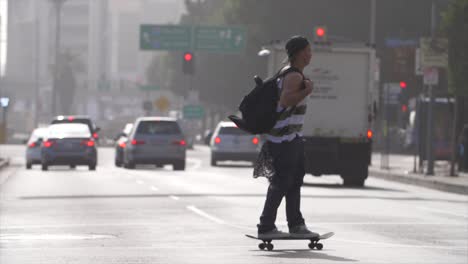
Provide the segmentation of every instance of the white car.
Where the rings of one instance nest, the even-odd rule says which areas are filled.
[[[219,123],[214,132],[210,142],[211,154],[211,165],[216,166],[218,161],[249,161],[253,163],[255,162],[260,151],[260,137],[248,133],[240,129],[231,121],[223,121]]]

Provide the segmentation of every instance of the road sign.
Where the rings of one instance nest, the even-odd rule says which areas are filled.
[[[448,40],[443,38],[432,39],[430,38],[421,38],[420,42],[421,54],[421,66],[425,68],[428,67],[439,67],[446,68],[448,65]]]
[[[154,101],[154,105],[155,105],[157,109],[163,112],[165,112],[169,109],[170,103],[169,99],[163,95],[156,100]]]
[[[246,31],[244,28],[234,27],[198,27],[194,30],[195,32],[195,50],[215,52],[238,52],[242,51],[245,47],[246,43]]]
[[[435,67],[428,67],[423,70],[424,74],[423,77],[423,81],[424,85],[437,85],[439,81],[439,77],[437,68]]]
[[[185,105],[183,109],[183,115],[185,119],[200,119],[204,117],[204,110],[202,106],[194,105]]]
[[[232,27],[204,26],[198,27],[167,25],[158,25],[144,24],[140,26],[140,50],[180,50],[184,51],[191,50],[195,50],[213,52],[226,52],[233,53],[242,51],[246,45],[246,32],[245,28],[237,27]]]
[[[399,83],[387,83],[385,84],[384,85],[384,100],[385,104],[390,104],[394,105],[399,104],[399,96],[401,92],[401,88]]]
[[[191,46],[192,28],[188,26],[159,25],[158,25],[140,25],[140,50],[189,50]]]

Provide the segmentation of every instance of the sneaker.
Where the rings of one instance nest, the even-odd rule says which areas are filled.
[[[303,225],[300,225],[290,228],[289,229],[290,236],[296,238],[318,238],[320,235],[317,233],[310,231],[305,224],[301,224]]]
[[[261,239],[267,239],[282,238],[286,238],[290,236],[290,234],[289,233],[283,232],[281,231],[276,228],[273,229],[273,230],[266,232],[258,233],[258,238]]]

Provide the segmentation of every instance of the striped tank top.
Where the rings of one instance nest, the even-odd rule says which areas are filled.
[[[274,143],[289,142],[293,140],[296,136],[303,137],[302,131],[304,122],[304,118],[306,113],[307,107],[307,102],[308,96],[305,98],[295,106],[285,108],[280,106],[279,101],[277,107],[277,112],[281,113],[275,125],[271,131],[266,135],[267,140]],[[284,77],[277,80],[280,93],[283,85]]]

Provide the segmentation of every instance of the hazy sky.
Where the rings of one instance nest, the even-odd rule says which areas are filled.
[[[1,72],[0,70],[0,75],[4,75],[3,74],[5,68],[6,50],[6,45],[7,21],[8,17],[7,16],[7,0],[0,0],[0,9],[1,25],[0,32],[1,30],[0,41],[0,66]]]

